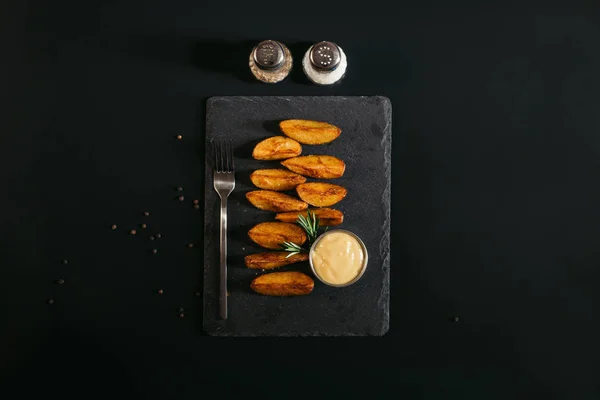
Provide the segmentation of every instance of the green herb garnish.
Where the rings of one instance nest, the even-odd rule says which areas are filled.
[[[307,250],[301,247],[294,243],[290,242],[285,242],[284,241],[283,246],[284,251],[291,252],[285,257],[288,258],[299,253],[303,252],[307,252]]]
[[[307,235],[309,246],[315,241],[318,236],[319,218],[312,212],[309,209],[307,212],[307,216],[299,215],[297,219],[297,223],[304,229]]]
[[[298,215],[297,224],[301,226],[307,234],[308,248],[309,249],[319,235],[319,218],[312,212],[308,209],[306,217],[302,215]],[[308,252],[308,250],[294,243],[288,242],[283,242],[283,250],[291,253],[286,257],[286,258],[302,252]]]

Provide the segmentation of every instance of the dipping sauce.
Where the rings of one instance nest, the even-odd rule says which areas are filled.
[[[365,268],[367,255],[364,246],[355,235],[343,230],[332,230],[322,235],[315,243],[312,247],[310,253],[310,261],[314,272],[320,280],[327,284],[334,286],[342,286],[351,283],[361,275]]]

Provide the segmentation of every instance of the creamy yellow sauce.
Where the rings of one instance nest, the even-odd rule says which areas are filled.
[[[313,250],[312,255],[312,259],[313,267],[317,275],[324,281],[331,284],[344,284],[349,282],[358,276],[362,269],[365,255],[361,246],[356,238],[344,232],[331,232],[320,239]]]

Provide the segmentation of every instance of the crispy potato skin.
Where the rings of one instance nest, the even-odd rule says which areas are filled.
[[[292,190],[299,184],[306,182],[306,177],[288,170],[280,169],[260,169],[253,172],[250,176],[252,183],[259,188],[267,190],[281,191]]]
[[[270,296],[293,296],[306,295],[311,293],[314,287],[314,280],[304,273],[292,271],[290,272],[275,272],[269,273],[256,277],[251,283],[250,287],[257,293]]]
[[[258,190],[246,193],[246,197],[251,204],[260,209],[269,211],[278,212],[299,211],[307,209],[308,205],[304,202],[293,197],[282,193],[268,190]]]
[[[327,183],[317,182],[307,183],[299,185],[296,189],[299,197],[310,205],[318,207],[327,207],[337,203],[343,199],[347,195],[347,190],[341,186]]]
[[[290,138],[282,136],[275,136],[266,139],[258,143],[253,150],[252,157],[258,160],[279,160],[299,156],[302,151],[301,145],[296,141]]]
[[[291,158],[281,162],[281,164],[290,170],[299,174],[310,177],[315,178],[329,179],[342,177],[345,170],[345,163],[336,157],[324,155],[310,155]]]
[[[316,208],[316,209],[309,210],[316,215],[319,219],[319,226],[336,226],[342,224],[343,222],[344,215],[341,211],[329,208]],[[292,223],[296,222],[299,215],[307,216],[307,211],[292,212],[280,213],[276,214],[275,219],[284,222],[288,222]]]
[[[244,259],[246,267],[253,269],[273,269],[287,265],[305,261],[308,261],[308,253],[303,253],[295,254],[288,257],[291,253],[284,251],[277,252],[268,252],[248,255]]]
[[[248,232],[249,237],[257,244],[265,248],[270,249],[280,250],[284,242],[291,242],[301,246],[306,242],[307,238],[304,230],[295,224],[282,222],[264,222],[256,225]]]
[[[341,129],[329,123],[316,121],[293,119],[281,121],[279,125],[282,132],[287,136],[303,144],[314,145],[329,143],[336,139],[341,133]]]

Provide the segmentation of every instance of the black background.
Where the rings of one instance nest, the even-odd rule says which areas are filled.
[[[600,397],[597,309],[600,253],[600,14],[594,8],[418,8],[364,3],[359,16],[347,17],[334,12],[334,3],[282,3],[274,6],[280,17],[268,16],[269,6],[263,2],[218,3],[224,13],[208,12],[200,2],[67,2],[18,1],[1,4],[0,120],[1,290],[0,360],[5,393],[12,389],[52,397],[199,398],[213,390],[217,396],[311,397],[326,393],[351,398],[381,398],[384,394],[406,398],[548,398],[591,399]],[[205,98],[214,95],[343,95],[387,95],[393,104],[392,279],[391,330],[384,338],[222,339],[203,336],[201,329],[201,250],[202,212],[190,206],[203,190],[203,126]],[[343,84],[325,88],[308,84],[298,66],[301,55],[312,41],[335,40],[349,56],[349,69]],[[297,61],[291,79],[273,86],[251,81],[246,60],[253,44],[269,37],[289,44]],[[150,227],[132,238],[126,232],[144,221]],[[185,202],[175,201],[177,185],[184,186]],[[165,236],[152,244],[147,235],[159,231]],[[185,319],[178,318],[177,307],[186,309]],[[231,14],[251,10],[245,18]]]

